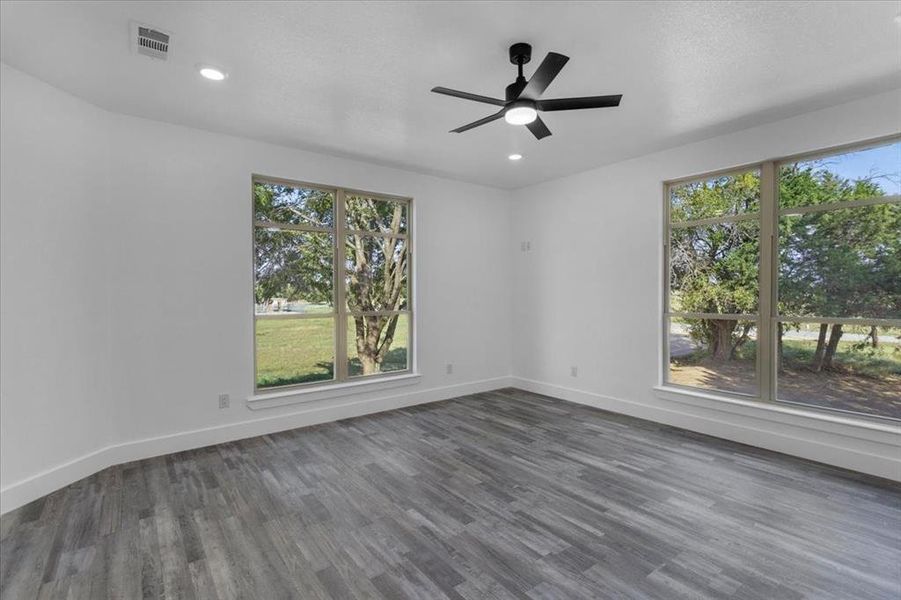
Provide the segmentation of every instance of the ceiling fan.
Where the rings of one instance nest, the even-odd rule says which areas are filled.
[[[499,111],[489,116],[452,130],[455,133],[461,133],[488,123],[503,117],[508,123],[516,125],[525,125],[539,140],[550,135],[550,131],[538,115],[538,111],[555,111],[610,107],[617,107],[623,95],[612,95],[540,100],[542,94],[563,68],[569,57],[550,51],[528,81],[523,77],[523,65],[531,60],[531,45],[526,43],[515,43],[509,49],[510,61],[518,67],[518,76],[514,82],[506,87],[505,100],[460,91],[442,87],[433,87],[432,92],[502,107]]]

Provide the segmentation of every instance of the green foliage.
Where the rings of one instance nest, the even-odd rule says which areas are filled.
[[[260,223],[279,225],[310,225],[334,230],[335,200],[334,193],[262,183],[254,185],[256,274],[256,303],[265,304],[276,298],[331,306],[334,296],[335,243],[332,233],[267,228]],[[404,310],[407,306],[408,256],[407,239],[398,236],[408,231],[407,204],[355,195],[347,195],[345,207],[347,236],[338,242],[344,244],[345,260],[340,285],[346,286],[346,308],[352,313]],[[389,358],[398,323],[398,316],[370,316],[353,319],[354,339],[348,350],[356,351],[357,361],[366,374],[378,372]]]
[[[346,217],[348,229],[360,231],[371,231],[385,233],[406,233],[408,216],[405,205],[398,203],[388,202],[356,195],[347,196]]]
[[[782,315],[893,318],[901,317],[901,206],[893,203],[791,215],[779,218],[779,310]],[[758,307],[759,227],[755,220],[672,229],[670,244],[671,280],[671,303],[673,310],[686,312],[755,314]],[[672,222],[745,214],[759,210],[759,174],[754,171],[677,186],[670,191]],[[883,196],[878,174],[852,181],[835,174],[823,160],[785,165],[779,173],[779,208],[828,204]],[[695,320],[688,328],[693,338],[725,357],[724,344],[731,341],[733,355],[744,342],[738,325],[724,320]]]
[[[751,221],[672,229],[671,237],[671,288],[681,311],[715,313],[751,313],[756,310],[758,293],[758,270],[759,258],[758,225]]]
[[[671,188],[671,218],[673,222],[694,220],[759,211],[759,193],[760,177],[758,171],[750,171],[740,174],[723,176],[707,180],[688,183]]]
[[[901,312],[901,208],[896,203],[811,213],[783,217],[779,223],[780,253],[779,280],[780,314],[883,318],[898,318]],[[842,202],[882,196],[884,191],[872,180],[847,181],[827,170],[808,165],[786,165],[780,175],[780,205],[784,208]]]
[[[315,189],[293,187],[274,184],[256,182],[254,186],[254,204],[255,220],[259,222],[268,222],[288,224],[302,224],[323,227],[331,227],[333,223],[334,209],[334,193]]]
[[[301,300],[314,304],[331,304],[333,295],[333,243],[331,234],[285,230],[255,228],[256,280],[255,297],[256,303],[265,303],[274,298],[285,298],[289,300]],[[318,190],[297,188],[266,183],[254,183],[254,199],[255,221],[330,227],[333,223],[334,193]]]
[[[677,228],[671,229],[670,252],[672,305],[675,310],[687,312],[740,314],[756,312],[758,300],[759,244],[759,225],[754,220]],[[741,214],[758,210],[760,178],[758,172],[749,172],[685,185],[674,188],[671,195],[673,222]],[[743,342],[742,331],[736,331],[737,323],[731,321],[693,320],[689,327],[690,336],[712,348],[721,356],[727,356]]]
[[[755,221],[737,222],[672,229],[670,245],[671,290],[679,310],[689,312],[724,313],[751,313],[756,310],[758,293],[759,227]],[[673,191],[673,221],[741,214],[759,208],[759,175],[755,172],[748,173],[680,186]]]
[[[327,304],[332,302],[333,276],[333,247],[331,234],[255,228],[256,278],[255,296],[257,303],[265,303],[274,298],[285,298],[289,300],[301,300],[314,304]]]

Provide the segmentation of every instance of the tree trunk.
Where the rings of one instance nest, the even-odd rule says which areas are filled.
[[[374,357],[370,355],[364,354],[358,354],[362,365],[363,375],[368,375],[378,373],[380,366]]]
[[[754,324],[748,323],[742,326],[741,334],[731,347],[729,360],[735,360],[739,349],[749,340],[749,333]]]
[[[783,355],[783,336],[784,326],[782,322],[777,323],[777,369],[780,374],[784,371]]]
[[[713,330],[711,333],[711,349],[712,357],[717,360],[729,360],[731,356],[732,346],[732,336],[736,323],[735,321],[727,320],[710,320],[709,322]]]
[[[823,369],[833,369],[833,358],[838,346],[839,341],[842,335],[842,324],[833,324],[832,329],[826,349],[823,361]]]
[[[354,317],[357,354],[362,368],[362,375],[369,375],[379,373],[383,356],[380,355],[378,342],[386,320],[382,317],[374,316]]]
[[[823,359],[826,345],[826,341],[829,325],[824,323],[819,325],[820,327],[816,350],[811,363],[811,368],[817,372],[821,371],[823,367]]]

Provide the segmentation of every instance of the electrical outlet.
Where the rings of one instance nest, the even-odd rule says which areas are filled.
[[[453,363],[447,363],[446,368],[446,374],[449,375],[453,374],[453,370],[454,366]]]
[[[572,377],[578,377],[578,367],[576,366],[571,366],[570,371]]]
[[[227,394],[219,394],[219,408],[224,409],[229,408],[230,404],[230,396]]]

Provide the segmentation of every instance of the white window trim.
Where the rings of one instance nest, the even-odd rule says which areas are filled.
[[[871,319],[818,317],[813,319],[777,315],[777,224],[780,216],[817,211],[813,209],[785,210],[779,208],[777,168],[783,163],[814,159],[844,152],[856,151],[901,141],[901,136],[894,134],[880,138],[693,175],[663,182],[662,305],[660,328],[662,346],[659,384],[653,388],[664,399],[693,403],[702,402],[701,406],[708,406],[710,400],[733,406],[749,407],[756,411],[764,409],[780,414],[789,414],[861,426],[869,430],[886,428],[896,434],[901,430],[896,426],[901,420],[892,417],[798,403],[777,399],[776,386],[777,381],[774,336],[779,321],[838,322],[896,327],[901,327],[901,319]],[[721,318],[757,321],[757,371],[758,395],[752,395],[684,386],[668,381],[670,364],[669,347],[670,318],[689,318],[694,313],[670,311],[670,233],[673,228],[751,220],[758,220],[760,231],[758,312],[754,315],[717,315]],[[759,212],[746,215],[729,215],[672,224],[670,214],[670,189],[675,186],[694,181],[750,171],[759,170],[761,175]],[[877,199],[868,199],[826,206],[821,211],[859,206],[901,203],[900,196],[887,196]]]

